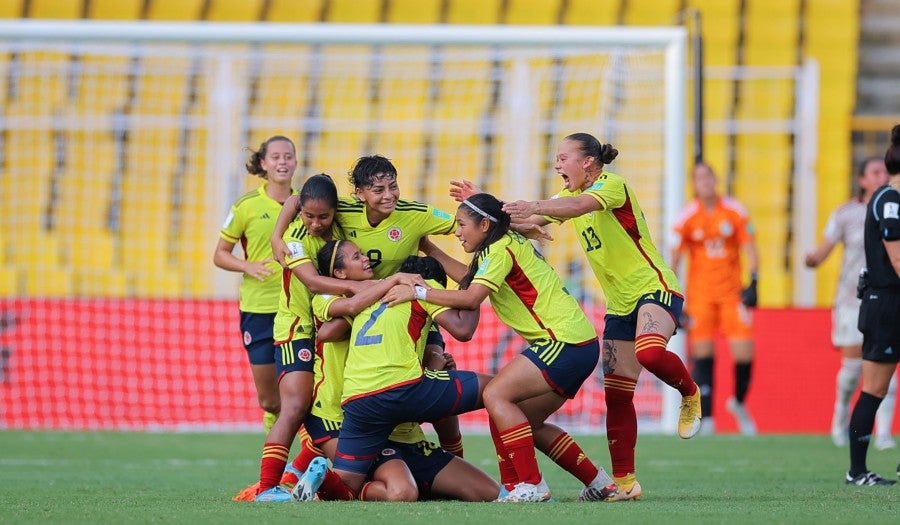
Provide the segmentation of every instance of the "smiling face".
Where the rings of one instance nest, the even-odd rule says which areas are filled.
[[[400,197],[400,191],[395,176],[380,174],[373,179],[372,185],[356,189],[356,196],[366,204],[368,217],[371,222],[375,223],[379,222],[388,216],[393,212]]]
[[[470,214],[469,209],[464,203],[458,209],[456,215],[457,228],[454,234],[459,240],[463,249],[467,253],[472,253],[476,251],[486,237],[489,226],[488,219],[483,218],[477,219]]]
[[[265,156],[260,163],[262,168],[266,171],[266,179],[274,183],[287,183],[289,184],[297,167],[297,161],[293,145],[289,141],[283,140],[273,140],[267,144]]]
[[[324,199],[308,199],[302,204],[300,216],[309,233],[314,237],[325,237],[330,240],[331,234],[331,229],[335,213],[335,209],[328,204]]]
[[[341,255],[342,268],[334,270],[334,277],[341,279],[359,281],[371,279],[375,276],[371,266],[370,261],[352,241],[341,241],[339,248]]]
[[[594,161],[593,157],[586,157],[581,150],[581,143],[575,140],[564,140],[559,144],[556,159],[555,170],[563,179],[566,190],[573,191],[583,190],[590,186],[591,181],[587,170]]]

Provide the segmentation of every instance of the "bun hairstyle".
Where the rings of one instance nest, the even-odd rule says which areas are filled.
[[[267,179],[267,173],[262,167],[262,161],[266,155],[268,147],[272,142],[281,141],[285,141],[291,144],[292,149],[296,150],[294,143],[287,137],[279,135],[275,135],[263,142],[261,144],[258,150],[250,150],[252,154],[245,165],[246,170],[250,174],[259,176],[264,179]]]
[[[597,138],[587,133],[575,133],[565,137],[565,140],[569,140],[579,142],[581,146],[579,150],[586,156],[594,157],[598,163],[605,165],[613,162],[619,153],[611,144],[601,144]]]
[[[418,274],[427,280],[434,280],[446,288],[447,284],[447,275],[441,263],[436,259],[430,256],[408,256],[401,265],[399,271],[405,273]]]
[[[894,175],[900,174],[900,124],[896,124],[891,131],[891,144],[887,150],[884,159],[885,165],[889,174]]]

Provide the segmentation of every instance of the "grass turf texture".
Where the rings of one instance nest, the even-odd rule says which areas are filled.
[[[827,436],[699,436],[686,442],[673,436],[640,436],[636,469],[645,494],[641,501],[612,504],[575,502],[582,484],[539,454],[542,469],[557,502],[550,504],[506,504],[446,502],[395,503],[333,502],[262,504],[230,501],[234,493],[256,480],[263,434],[84,433],[0,431],[0,523],[345,523],[401,525],[480,523],[520,525],[527,523],[692,523],[895,523],[900,512],[900,487],[851,487],[842,482],[848,462],[848,450],[835,448]],[[493,446],[487,436],[466,436],[465,456],[496,478]],[[869,467],[886,477],[894,478],[900,453],[870,450]],[[604,436],[582,436],[577,439],[593,459],[609,469],[609,459]]]

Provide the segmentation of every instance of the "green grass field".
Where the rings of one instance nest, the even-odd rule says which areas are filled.
[[[402,525],[480,523],[502,525],[583,523],[620,525],[626,523],[839,523],[870,524],[900,522],[900,487],[848,487],[841,481],[849,459],[846,449],[836,449],[826,436],[700,436],[686,442],[671,436],[641,436],[638,443],[637,471],[645,493],[642,501],[611,504],[575,502],[581,484],[541,455],[542,467],[557,502],[550,504],[506,504],[443,502],[401,503],[326,502],[279,504],[240,503],[229,500],[239,489],[256,480],[262,436],[253,434],[73,433],[2,431],[0,435],[0,523],[349,523]],[[492,446],[487,436],[469,436],[465,438],[466,457],[496,477]],[[869,467],[885,476],[894,477],[900,453],[870,451]],[[608,468],[609,459],[604,436],[583,436],[578,439],[590,456]]]

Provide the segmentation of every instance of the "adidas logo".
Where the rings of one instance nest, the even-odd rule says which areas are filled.
[[[261,219],[269,219],[270,217],[270,216],[266,211],[261,217]]]

